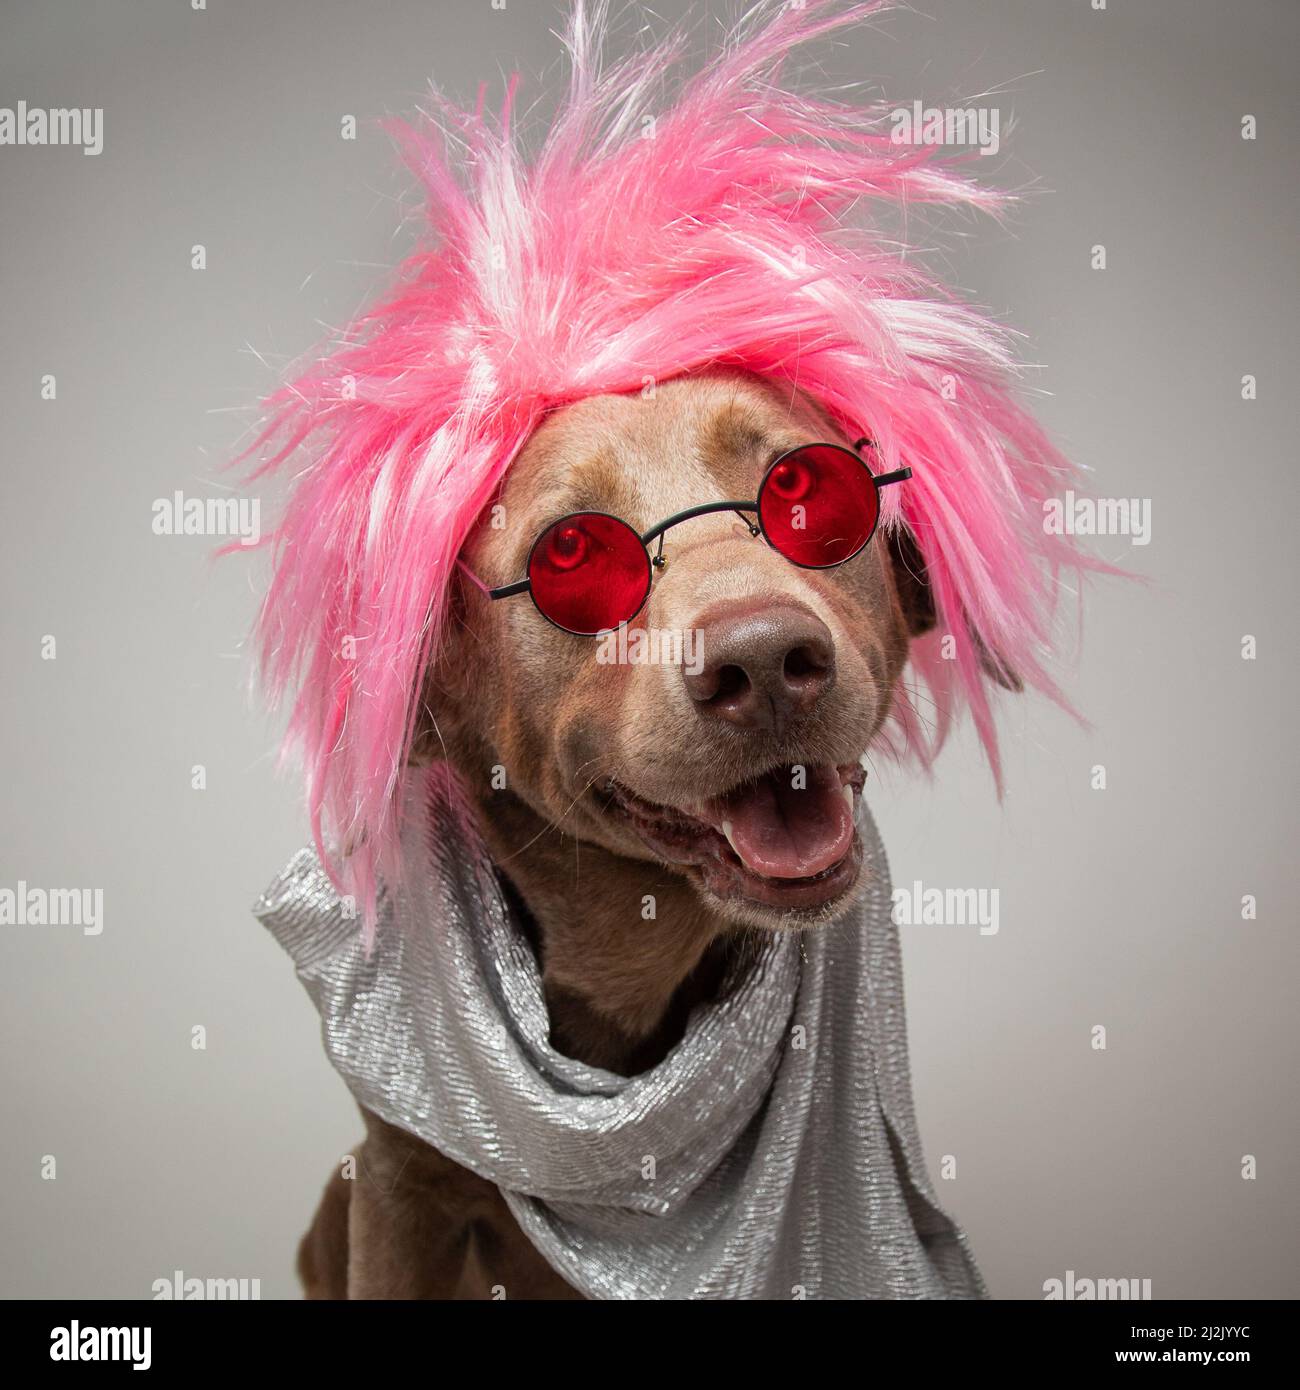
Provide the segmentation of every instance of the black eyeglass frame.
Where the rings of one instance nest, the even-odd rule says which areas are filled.
[[[775,469],[794,455],[809,449],[832,449],[850,456],[861,466],[876,490],[912,478],[912,469],[906,466],[884,474],[875,475],[857,451],[874,441],[866,437],[856,441],[852,449],[835,443],[816,442],[797,445],[776,456],[765,471],[754,501],[724,500],[690,507],[672,515],[640,534],[625,520],[610,513],[587,509],[564,514],[544,526],[532,542],[525,564],[525,578],[502,586],[488,587],[460,561],[459,566],[477,587],[491,599],[499,600],[527,592],[531,595],[531,581],[528,577],[534,550],[541,540],[567,519],[585,516],[602,516],[619,523],[639,539],[645,549],[647,565],[645,589],[635,610],[615,626],[591,633],[576,631],[556,622],[534,602],[534,608],[547,622],[570,635],[600,637],[631,623],[644,607],[652,587],[654,570],[664,568],[663,539],[669,529],[699,516],[733,510],[744,521],[753,537],[762,537],[767,545],[789,563],[799,568],[820,570],[838,568],[860,554],[872,540],[878,526],[880,509],[878,497],[875,521],[870,532],[850,555],[824,565],[804,564],[789,557],[774,544],[763,527],[760,504],[764,489]],[[651,557],[648,546],[659,539],[659,551]],[[744,513],[754,513],[758,518],[758,525],[749,520]]]

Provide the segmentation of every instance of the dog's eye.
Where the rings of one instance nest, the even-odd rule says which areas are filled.
[[[768,486],[785,501],[798,502],[806,498],[813,489],[815,484],[814,473],[807,463],[796,457],[780,462],[772,471],[768,480]]]
[[[548,564],[558,571],[570,571],[584,562],[588,557],[590,550],[589,538],[584,530],[576,524],[566,524],[553,529],[546,542],[546,559]]]

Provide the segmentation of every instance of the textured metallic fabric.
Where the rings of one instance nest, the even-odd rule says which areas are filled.
[[[898,943],[884,851],[865,804],[858,820],[872,882],[860,910],[832,927],[806,933],[771,933],[745,964],[734,967],[718,1000],[693,1012],[683,1039],[655,1069],[629,1079],[575,1061],[552,1050],[538,966],[490,867],[456,830],[422,772],[410,776],[403,842],[408,879],[400,891],[383,897],[376,943],[368,958],[361,946],[359,921],[345,911],[312,850],[299,851],[254,908],[288,952],[321,1016],[327,1054],[360,1104],[499,1186],[524,1232],[565,1280],[592,1298],[973,1298],[985,1295],[964,1235],[939,1208],[923,1164],[911,1100]]]

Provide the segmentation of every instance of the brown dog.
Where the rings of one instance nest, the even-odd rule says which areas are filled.
[[[525,597],[495,603],[466,583],[457,596],[456,629],[429,684],[420,754],[449,758],[476,797],[488,846],[521,904],[541,964],[553,1046],[574,1058],[630,1076],[655,1065],[681,1036],[689,1010],[716,989],[729,959],[751,931],[815,927],[841,916],[856,899],[861,877],[858,836],[831,864],[797,879],[755,874],[726,845],[721,827],[734,788],[778,799],[778,814],[810,822],[788,825],[789,842],[815,855],[825,796],[862,794],[862,757],[886,718],[913,636],[935,621],[917,554],[905,533],[880,533],[855,559],[833,571],[798,569],[763,543],[735,513],[700,515],[669,532],[650,598],[633,627],[698,635],[704,660],[695,666],[602,663],[596,641],[567,634],[545,622]],[[643,529],[687,507],[726,498],[752,498],[770,460],[798,443],[845,442],[815,405],[751,377],[714,371],[672,381],[647,394],[590,398],[549,416],[512,467],[500,498],[507,525],[480,527],[465,559],[490,584],[504,584],[521,575],[532,538],[556,517],[581,508],[612,513]],[[299,1269],[309,1297],[576,1297],[524,1238],[496,1188],[408,1134],[369,1114],[355,1181],[333,1180],[300,1250]],[[803,767],[816,794],[790,801],[779,789],[793,766]],[[640,917],[645,894],[659,904],[652,926]],[[494,791],[493,768],[505,768],[507,787]]]

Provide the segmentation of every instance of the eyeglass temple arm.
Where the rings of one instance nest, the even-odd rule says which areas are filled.
[[[672,515],[641,535],[642,543],[648,545],[678,524],[698,516],[725,511],[736,511],[744,521],[743,513],[759,511],[757,501],[726,500],[692,507]],[[527,578],[496,588],[487,587],[462,561],[457,560],[457,565],[476,587],[494,601],[529,591],[530,582]],[[890,473],[874,476],[873,480],[877,488],[908,480],[912,475],[911,467],[904,467]]]
[[[889,473],[875,476],[874,481],[877,488],[901,482],[909,479],[913,476],[911,468],[906,466]]]
[[[911,467],[904,467],[889,473],[875,476],[874,481],[877,488],[910,479],[912,475]],[[853,447],[854,451],[860,453],[865,445],[875,448],[875,441],[869,436],[863,436],[854,442]]]
[[[527,578],[507,585],[494,588],[490,588],[461,561],[457,560],[456,565],[477,588],[491,599],[500,599],[528,591],[530,583]]]

